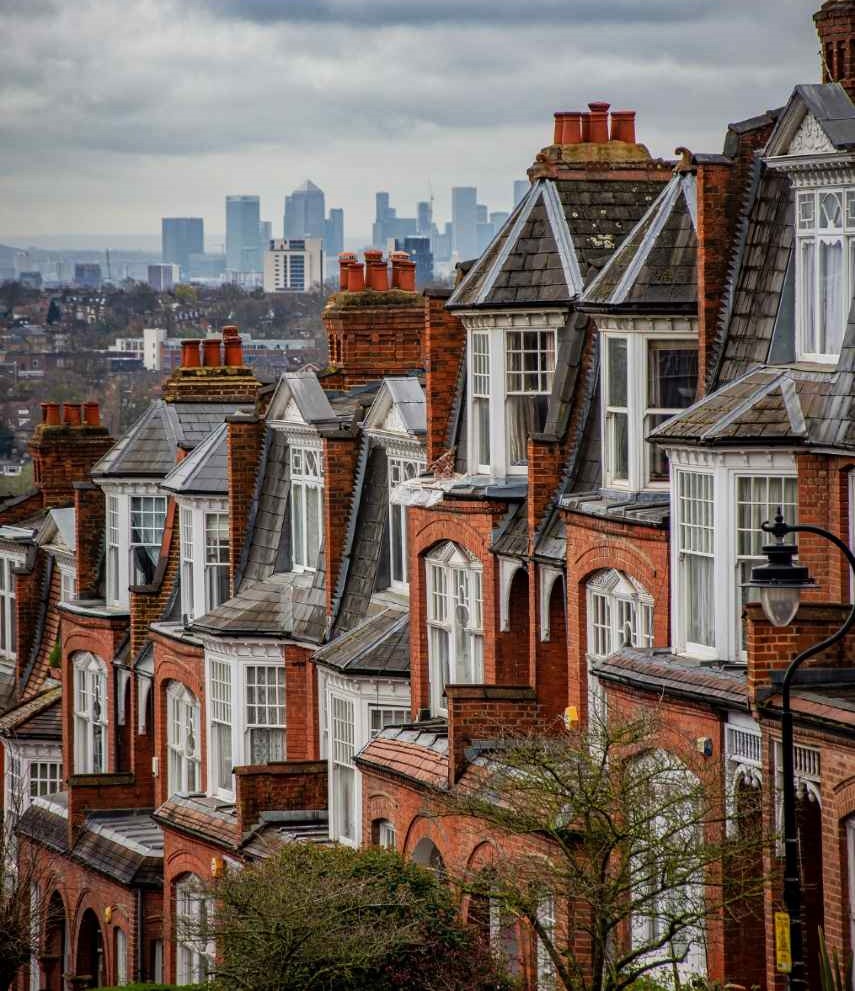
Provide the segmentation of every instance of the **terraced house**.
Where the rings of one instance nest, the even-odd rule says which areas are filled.
[[[587,111],[556,113],[552,141],[534,156],[528,192],[481,258],[461,264],[454,291],[416,294],[406,255],[341,255],[341,286],[325,307],[330,368],[261,384],[243,364],[237,329],[225,328],[222,341],[188,342],[159,399],[117,443],[101,428],[96,407],[48,404],[33,440],[36,491],[0,507],[0,640],[5,809],[21,853],[41,858],[47,869],[38,949],[20,987],[60,989],[139,979],[204,981],[217,949],[178,939],[177,919],[211,910],[195,896],[195,884],[292,842],[379,844],[453,876],[502,857],[502,841],[479,821],[431,816],[438,796],[454,793],[495,740],[495,730],[561,732],[564,717],[588,723],[596,713],[658,711],[665,727],[661,746],[716,769],[734,829],[767,838],[763,877],[778,877],[782,782],[780,672],[798,649],[839,626],[855,594],[846,564],[810,535],[798,547],[816,582],[787,628],[772,628],[744,583],[763,556],[761,523],[777,512],[855,540],[855,448],[851,434],[855,339],[855,2],[828,0],[814,16],[822,48],[822,82],[796,85],[783,106],[727,127],[721,154],[678,149],[678,161],[655,160],[636,138],[634,113],[591,102]],[[855,764],[850,637],[795,684],[796,778],[809,985],[816,986],[817,927],[844,953],[855,948]],[[773,880],[739,916],[713,916],[687,947],[681,970],[768,989],[785,986],[776,966],[773,921],[782,893]],[[558,977],[529,925],[500,918],[486,931],[529,988],[554,988]],[[573,907],[545,896],[543,917],[568,929]]]

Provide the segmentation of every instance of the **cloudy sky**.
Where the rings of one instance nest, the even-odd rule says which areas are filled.
[[[401,214],[412,215],[415,201],[433,192],[440,220],[448,214],[450,185],[475,185],[490,209],[509,209],[512,179],[523,176],[536,151],[551,140],[552,112],[606,99],[617,108],[637,109],[639,138],[656,154],[670,155],[679,143],[696,150],[720,151],[725,124],[784,103],[794,83],[818,80],[817,42],[810,16],[818,0],[306,0],[0,0],[0,28],[4,42],[0,74],[0,240],[60,233],[158,233],[161,215],[202,215],[210,234],[224,231],[224,194],[259,193],[263,215],[280,235],[283,195],[309,176],[327,191],[327,206],[344,206],[348,237],[368,233],[375,189],[388,188]]]

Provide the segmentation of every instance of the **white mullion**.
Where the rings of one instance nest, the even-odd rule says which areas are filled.
[[[628,416],[627,433],[629,449],[628,454],[628,483],[630,492],[639,492],[642,488],[644,443],[643,412],[646,398],[647,370],[645,350],[646,338],[636,334],[628,335],[627,362],[627,410]]]
[[[205,542],[206,538],[206,511],[194,507],[192,511],[193,515],[193,565],[194,587],[194,601],[196,605],[197,615],[204,615],[206,608],[205,586],[206,568]]]
[[[490,412],[492,474],[499,477],[504,477],[508,474],[507,457],[506,397],[507,393],[506,372],[506,333],[504,328],[491,328],[490,335],[491,352],[490,357],[491,385]]]

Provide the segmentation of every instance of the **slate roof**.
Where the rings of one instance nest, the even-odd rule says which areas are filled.
[[[602,661],[595,662],[592,669],[597,676],[605,680],[628,684],[657,693],[667,692],[669,696],[682,697],[728,708],[749,709],[745,668],[706,665],[659,649],[642,651],[625,646],[617,653]]]
[[[424,435],[427,429],[425,396],[420,382],[415,377],[388,377],[382,381],[397,409],[408,432],[414,435]]]
[[[260,823],[242,843],[241,848],[243,854],[253,859],[263,859],[270,856],[283,846],[296,842],[323,845],[330,845],[328,810],[297,810],[281,812],[262,812]]]
[[[163,871],[163,832],[147,811],[89,813],[72,846],[68,844],[68,820],[67,792],[35,798],[16,825],[18,833],[54,850],[75,861],[124,885],[156,889],[162,887]]]
[[[282,374],[267,411],[267,421],[284,420],[289,403],[293,400],[306,423],[316,426],[322,426],[338,423],[338,417],[318,379],[315,372],[297,372]]]
[[[49,688],[5,713],[0,719],[0,736],[20,738],[51,740],[62,740],[61,715],[61,686]]]
[[[514,557],[526,557],[528,553],[529,536],[527,502],[522,502],[513,507],[497,529],[491,547],[492,551],[497,554]]]
[[[383,730],[363,748],[355,758],[357,765],[366,770],[377,771],[433,788],[448,789],[448,751],[447,724],[436,721],[401,727],[390,727]]]
[[[494,241],[457,286],[447,305],[449,309],[526,305],[567,305],[578,296],[587,282],[602,268],[613,252],[652,204],[663,188],[659,180],[620,181],[601,179],[577,180],[555,180],[539,179],[532,185],[527,195],[515,209]]]
[[[140,418],[92,468],[92,478],[127,477],[164,477],[175,467],[178,444],[193,448],[207,438],[213,430],[222,423],[226,415],[241,408],[241,403],[167,403],[162,400],[155,400]]]
[[[305,601],[310,598],[313,575],[309,573],[298,573],[288,572],[260,581],[244,581],[236,595],[191,623],[191,631],[216,635],[240,635],[281,636],[291,633],[294,627],[295,601]]]
[[[653,309],[670,313],[676,311],[696,312],[697,306],[697,192],[695,175],[686,173],[676,173],[641,220],[614,253],[600,273],[584,292],[580,300],[580,307],[594,311]]]
[[[228,492],[227,459],[228,425],[223,421],[219,426],[179,463],[173,468],[161,483],[161,487],[177,494],[188,495],[207,495],[226,496]]]
[[[583,513],[586,515],[622,521],[634,524],[645,524],[662,528],[667,527],[670,514],[670,503],[667,496],[648,498],[635,496],[621,497],[608,494],[600,490],[595,490],[587,493],[574,492],[561,498],[560,503],[562,509]]]
[[[156,822],[189,834],[218,843],[229,848],[236,848],[239,840],[237,832],[238,827],[235,806],[202,796],[182,796],[177,794],[172,796],[154,812],[153,817]]]
[[[408,676],[410,668],[409,611],[388,607],[321,647],[312,657],[315,661],[349,674],[360,675]]]
[[[767,153],[774,155],[782,144],[787,144],[800,124],[802,117],[800,111],[805,110],[817,121],[831,144],[840,152],[855,148],[855,108],[841,82],[821,84],[803,84],[796,86],[767,143]]]

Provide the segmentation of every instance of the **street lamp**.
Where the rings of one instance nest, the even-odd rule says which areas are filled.
[[[782,682],[782,711],[781,722],[783,773],[783,817],[785,858],[784,901],[789,917],[791,953],[790,989],[808,989],[803,954],[801,923],[801,887],[798,858],[798,844],[796,822],[793,724],[790,700],[790,688],[795,674],[803,662],[827,649],[842,638],[855,622],[855,604],[845,622],[835,633],[798,654],[787,667]],[[761,604],[768,621],[776,627],[784,627],[791,623],[797,612],[802,591],[817,587],[806,567],[792,562],[797,550],[796,545],[783,543],[787,534],[808,533],[822,537],[835,545],[844,553],[855,575],[855,557],[847,545],[830,531],[814,526],[785,524],[780,507],[774,521],[763,523],[761,529],[775,538],[775,542],[762,547],[769,563],[753,568],[748,587],[759,590]]]

